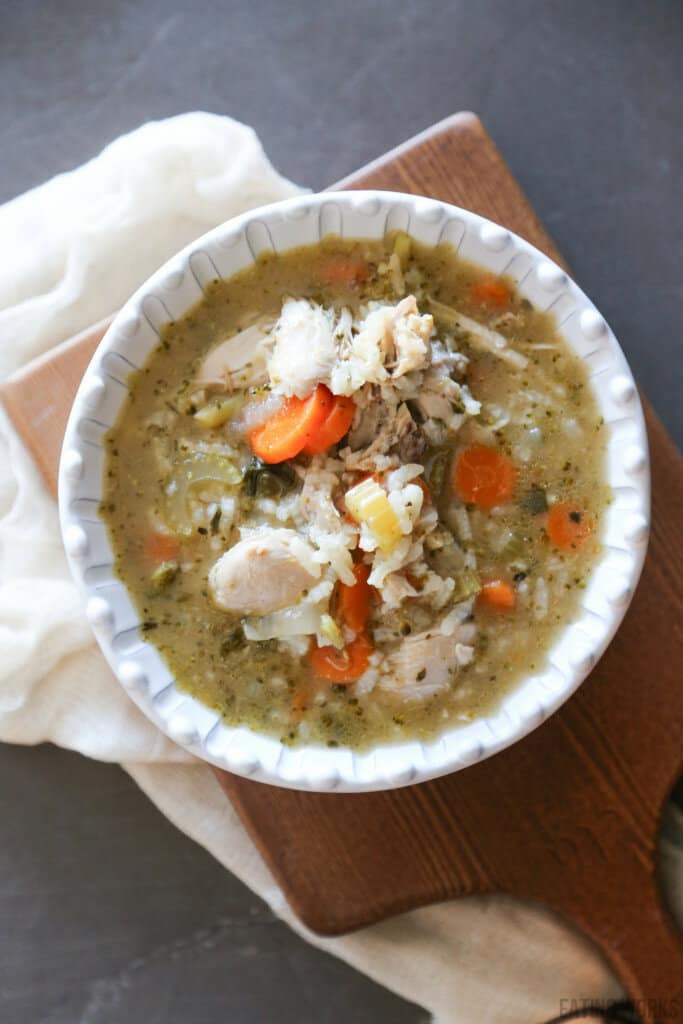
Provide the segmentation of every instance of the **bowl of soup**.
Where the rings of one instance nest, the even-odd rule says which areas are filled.
[[[637,390],[622,351],[602,315],[563,270],[518,236],[468,211],[420,197],[384,192],[342,192],[298,197],[236,217],[188,246],[151,277],[118,313],[84,376],[68,423],[60,467],[60,519],[69,562],[102,652],[133,700],[172,739],[216,766],[274,784],[312,790],[364,791],[414,783],[465,767],[517,741],[558,708],[584,679],[615,633],[638,580],[649,534],[649,478],[647,442]]]

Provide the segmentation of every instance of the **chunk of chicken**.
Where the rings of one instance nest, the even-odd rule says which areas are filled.
[[[433,329],[433,316],[418,313],[415,297],[410,295],[394,306],[377,306],[366,315],[362,329],[354,335],[352,329],[352,314],[345,308],[338,315],[309,300],[286,299],[273,332],[274,347],[267,363],[271,384],[277,393],[287,396],[307,397],[318,382],[328,383],[334,394],[351,395],[367,383],[379,384],[417,369],[426,368],[430,361],[430,340]]]
[[[397,455],[388,458],[382,465],[383,470],[392,465],[397,465],[402,461],[413,461],[422,456],[426,443],[406,404],[402,403],[390,409],[382,400],[369,406],[367,412],[373,426],[372,441],[365,447],[359,450],[344,451],[345,469],[366,472],[379,468],[378,457],[384,456],[396,449]],[[349,436],[350,447],[357,445],[358,438],[365,439],[366,433],[363,427]]]
[[[432,390],[428,390],[424,389],[417,398],[417,404],[420,410],[426,418],[432,418],[440,420],[446,424],[450,425],[454,415],[453,406],[447,397]]]
[[[366,385],[362,392],[357,397],[356,410],[353,423],[348,435],[348,446],[352,451],[356,451],[369,445],[375,437],[386,415],[386,409],[381,397],[381,391],[378,386]]]
[[[398,407],[394,428],[396,448],[402,463],[410,463],[421,459],[427,445],[427,441],[411,414],[405,402]]]
[[[259,386],[267,381],[267,357],[270,344],[270,336],[265,332],[263,321],[259,321],[235,335],[225,340],[211,350],[199,366],[196,382],[198,387],[210,390],[231,390],[237,387],[242,388]]]
[[[391,319],[395,308],[387,306],[374,309],[365,317],[361,331],[349,338],[341,358],[336,363],[331,374],[330,385],[334,394],[351,395],[366,383],[379,384],[388,379],[388,372],[384,364],[392,354],[391,333]]]
[[[385,659],[384,670],[380,683],[382,688],[398,694],[407,700],[422,700],[449,687],[457,675],[459,667],[470,661],[474,650],[470,646],[474,633],[474,626],[468,623],[459,627],[449,636],[426,632],[404,639],[398,648]]]
[[[224,610],[246,615],[263,615],[295,604],[320,575],[321,569],[315,560],[313,548],[293,530],[263,527],[240,541],[223,554],[211,568],[209,574],[209,585],[214,602]]]
[[[334,331],[334,313],[308,301],[288,299],[283,305],[280,317],[274,329],[274,347],[268,363],[268,370],[274,390],[283,395],[304,398],[310,393],[318,382],[328,379],[337,355],[337,348]]]
[[[411,294],[397,304],[392,319],[393,338],[395,353],[395,366],[391,375],[397,377],[416,369],[422,368],[430,363],[430,353],[429,342],[434,326],[432,314],[419,314],[415,297]]]
[[[433,329],[433,317],[429,314],[419,315],[414,295],[403,299],[395,306],[381,306],[373,309],[367,314],[362,328],[344,347],[344,351],[332,370],[330,385],[335,394],[351,395],[366,383],[380,384],[391,378],[398,378],[411,371],[428,367],[430,360],[430,339]]]

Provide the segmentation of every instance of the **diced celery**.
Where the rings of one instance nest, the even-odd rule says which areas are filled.
[[[194,419],[207,429],[213,429],[223,425],[235,416],[239,412],[243,402],[242,396],[233,395],[229,397],[213,399],[194,414]]]
[[[186,536],[193,532],[194,526],[188,507],[191,491],[198,485],[206,483],[221,483],[228,487],[233,487],[241,483],[243,474],[241,469],[227,457],[219,453],[211,452],[199,452],[185,459],[178,465],[171,482],[173,486],[167,489],[169,512],[175,531]]]
[[[465,569],[455,577],[455,589],[453,595],[453,599],[457,602],[463,601],[478,594],[482,588],[478,574],[473,569]]]
[[[373,478],[368,478],[349,490],[346,495],[345,500],[348,511],[357,523],[367,525],[377,542],[378,546],[383,553],[390,554],[402,537],[399,520],[381,486]]]
[[[412,240],[406,232],[402,231],[398,231],[394,239],[393,252],[398,256],[402,270],[406,268],[411,254],[412,244]]]
[[[159,593],[165,589],[176,578],[179,567],[177,561],[166,561],[158,565],[151,574],[150,579],[150,584],[151,588],[154,593]]]
[[[345,645],[343,634],[335,620],[328,613],[322,613],[320,621],[319,635],[330,645],[338,649],[343,649]]]

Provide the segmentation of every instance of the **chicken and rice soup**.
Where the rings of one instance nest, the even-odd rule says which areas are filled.
[[[360,749],[379,742],[428,738],[486,712],[525,675],[542,669],[556,633],[571,619],[600,551],[601,522],[611,494],[605,480],[606,433],[581,362],[567,347],[551,318],[520,297],[512,284],[459,259],[450,246],[424,247],[401,232],[381,241],[352,241],[330,236],[318,244],[260,257],[254,266],[206,288],[205,297],[177,322],[166,325],[148,363],[131,377],[129,398],[108,436],[103,510],[116,556],[116,569],[139,609],[144,637],[156,645],[181,687],[220,712],[228,724],[243,724],[293,745],[314,742]]]

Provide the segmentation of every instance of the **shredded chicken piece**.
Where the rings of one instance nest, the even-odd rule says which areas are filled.
[[[268,370],[274,391],[284,395],[304,398],[311,392],[317,383],[328,379],[338,355],[334,329],[334,311],[328,311],[319,305],[304,299],[300,300],[288,299],[283,305],[281,313],[273,331],[274,347],[268,363]]]
[[[375,399],[365,410],[372,425],[371,431],[367,431],[364,426],[349,435],[349,448],[343,451],[346,469],[362,472],[378,468],[377,459],[386,456],[386,460],[382,464],[382,471],[406,462],[415,462],[422,454],[427,444],[406,403],[396,404],[396,397],[392,395],[393,401],[385,401],[380,392]],[[359,449],[359,443],[365,442],[365,447]]]
[[[386,415],[386,409],[382,400],[380,387],[367,384],[358,397],[353,425],[348,435],[348,445],[353,452],[368,446],[377,435],[382,421]]]
[[[439,318],[452,327],[461,329],[469,335],[473,346],[490,353],[517,369],[524,369],[528,364],[527,358],[523,355],[510,347],[508,340],[500,333],[467,316],[456,309],[430,298],[429,304]]]
[[[259,386],[268,380],[267,360],[270,343],[270,338],[265,329],[265,323],[263,319],[222,342],[211,350],[199,366],[196,381],[197,387],[209,390],[229,390]]]
[[[224,610],[244,614],[263,615],[295,604],[320,575],[320,566],[316,563],[312,547],[293,530],[263,527],[241,540],[222,555],[209,571],[209,586],[215,603]]]
[[[429,340],[433,331],[434,323],[432,314],[419,314],[414,294],[400,301],[395,309],[391,322],[396,363],[392,373],[392,377],[399,377],[410,371],[423,368],[429,364],[431,356]]]
[[[449,425],[453,415],[453,409],[451,403],[447,397],[434,391],[426,390],[419,395],[417,402],[419,408],[426,418],[431,418],[438,419]]]
[[[405,638],[397,648],[384,659],[383,670],[379,685],[384,689],[397,693],[407,700],[421,700],[451,686],[460,667],[471,657],[471,646],[461,641],[471,634],[466,632],[465,637],[459,634],[464,627],[457,628],[451,636],[428,632]]]
[[[367,383],[381,384],[389,379],[393,381],[414,370],[425,368],[429,365],[431,354],[429,340],[433,331],[433,317],[429,314],[419,314],[414,295],[402,299],[396,306],[376,306],[366,315],[362,329],[341,346],[340,357],[333,369],[330,378],[330,387],[335,394],[351,395]]]

